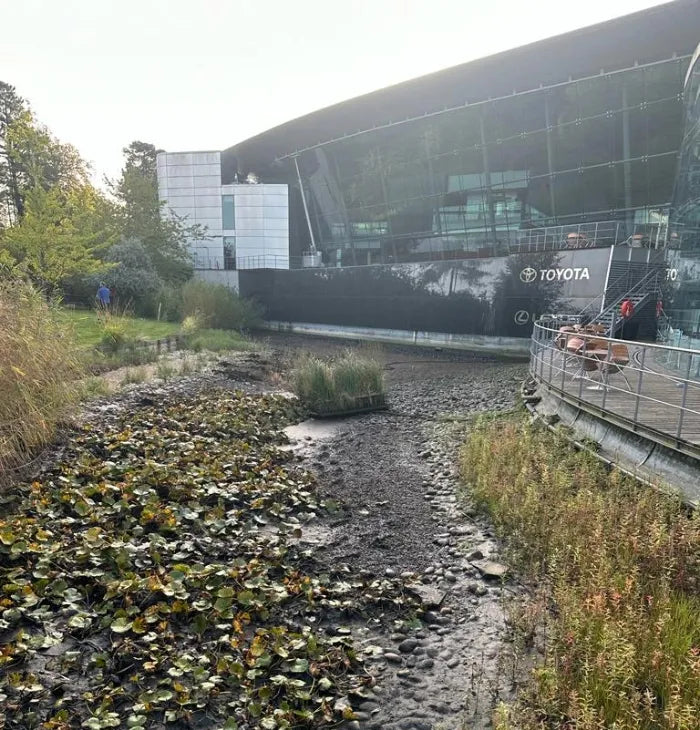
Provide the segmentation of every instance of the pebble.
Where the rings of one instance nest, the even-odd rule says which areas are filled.
[[[417,667],[422,670],[431,669],[434,667],[434,660],[430,658],[426,658],[417,663]]]
[[[405,653],[410,653],[419,645],[419,641],[415,639],[408,638],[403,640],[398,647],[400,652]]]
[[[395,664],[401,664],[402,660],[401,656],[392,652],[384,653],[384,658],[389,662]]]

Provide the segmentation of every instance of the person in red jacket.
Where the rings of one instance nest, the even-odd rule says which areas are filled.
[[[620,313],[623,321],[622,325],[621,338],[626,340],[626,335],[633,338],[636,334],[637,327],[630,326],[629,321],[634,314],[634,304],[631,300],[626,298],[621,302]]]

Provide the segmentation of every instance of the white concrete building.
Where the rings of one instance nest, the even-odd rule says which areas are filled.
[[[221,153],[217,151],[162,152],[157,155],[158,195],[166,204],[163,210],[164,215],[177,215],[191,224],[199,224],[206,229],[203,237],[189,241],[195,269],[202,272],[229,271],[256,268],[289,268],[289,221],[288,188],[286,184],[254,184],[240,183],[221,185]]]

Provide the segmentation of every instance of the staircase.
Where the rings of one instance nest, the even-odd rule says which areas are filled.
[[[622,294],[608,303],[599,313],[593,316],[592,323],[601,324],[605,329],[605,336],[614,337],[619,333],[625,321],[620,314],[622,301],[629,300],[634,304],[634,313],[632,318],[639,316],[645,306],[651,303],[655,304],[660,295],[660,273],[657,269],[650,271],[630,288]]]

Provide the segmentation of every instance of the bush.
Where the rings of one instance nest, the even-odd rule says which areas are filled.
[[[590,454],[574,451],[566,441],[517,417],[479,422],[462,451],[462,472],[475,499],[489,511],[499,534],[507,541],[513,561],[536,582],[550,589],[549,600],[557,609],[548,619],[545,665],[536,670],[532,684],[512,713],[504,711],[500,727],[531,729],[547,727],[575,727],[584,730],[607,727],[687,730],[697,727],[697,709],[700,705],[700,667],[697,654],[700,641],[700,515],[688,516],[678,500],[655,491],[618,472],[610,472]]]
[[[358,355],[351,351],[346,351],[343,355],[333,360],[327,361],[311,355],[303,356],[292,373],[292,386],[295,393],[310,410],[319,414],[323,414],[385,406],[385,388],[382,367],[376,360]]]
[[[51,440],[58,422],[64,418],[79,397],[79,389],[76,382],[81,373],[76,346],[69,330],[60,323],[54,307],[45,301],[39,293],[23,282],[0,282],[0,478],[8,470],[29,460],[33,451]]]
[[[151,316],[156,317],[160,314],[160,320],[164,320],[170,322],[178,322],[182,319],[183,313],[182,287],[176,286],[169,284],[163,283],[153,296],[150,311]]]
[[[206,328],[244,331],[253,329],[261,324],[262,316],[262,309],[254,302],[242,298],[225,286],[192,279],[186,283],[182,290],[182,297],[183,303],[182,312],[183,316],[198,316]]]

